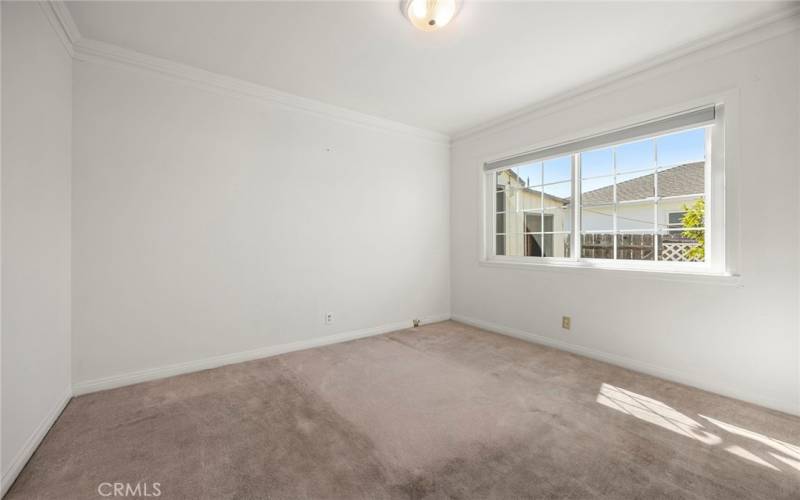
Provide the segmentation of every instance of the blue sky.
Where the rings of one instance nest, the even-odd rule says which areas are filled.
[[[697,161],[703,161],[705,157],[705,128],[699,128],[656,138],[582,153],[581,161],[582,181],[582,191],[586,192],[613,184],[613,158],[612,149],[616,149],[617,174],[655,168],[656,163],[660,169]],[[566,198],[571,195],[571,156],[566,156],[545,161],[515,167],[517,174],[531,187],[536,188],[542,184],[559,183],[543,188],[546,193],[559,197]],[[634,174],[625,177],[630,178],[639,176]],[[640,175],[649,175],[648,171]]]
[[[705,157],[705,128],[700,128],[681,132],[653,139],[616,146],[617,164],[617,173],[653,168],[656,164],[656,149],[658,158],[658,167],[667,167],[697,161],[703,161]],[[581,158],[583,178],[600,176],[612,174],[612,147],[583,153]],[[611,184],[610,178],[606,185]]]

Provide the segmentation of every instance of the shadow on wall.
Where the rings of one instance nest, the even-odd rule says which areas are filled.
[[[800,471],[800,446],[783,441],[702,415],[697,415],[707,423],[708,427],[667,405],[657,400],[609,384],[603,383],[596,399],[597,403],[622,412],[710,446],[723,446],[726,451],[741,458],[776,471],[782,471],[784,466]],[[745,446],[758,452],[749,451]]]

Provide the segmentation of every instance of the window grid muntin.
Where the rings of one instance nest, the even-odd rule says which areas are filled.
[[[705,226],[690,230],[706,233],[706,256],[703,262],[708,263],[708,248],[710,243],[708,223],[710,213],[709,200],[709,165],[713,124],[687,128],[626,142],[603,146],[612,150],[613,189],[612,203],[605,203],[584,205],[582,200],[581,181],[609,177],[608,175],[582,176],[581,167],[581,155],[594,149],[569,154],[572,161],[571,179],[554,181],[545,183],[545,161],[565,157],[561,156],[537,160],[532,164],[540,164],[541,182],[536,185],[527,185],[516,189],[533,189],[540,192],[540,208],[522,209],[517,211],[524,213],[540,212],[540,226],[543,230],[545,210],[557,211],[557,207],[544,207],[544,187],[570,182],[572,187],[570,201],[567,205],[572,223],[571,231],[549,231],[513,233],[500,233],[494,232],[495,236],[509,234],[535,235],[556,234],[571,235],[570,244],[570,256],[559,259],[576,260],[599,260],[591,258],[582,257],[581,234],[607,234],[608,230],[584,230],[582,226],[582,213],[585,208],[613,207],[613,220],[612,239],[614,248],[613,260],[629,261],[618,257],[618,234],[645,234],[653,236],[654,261],[659,261],[658,238],[685,230],[659,223],[659,209],[663,201],[691,200],[702,199],[706,201]],[[704,165],[704,192],[669,196],[659,196],[658,180],[660,173],[692,162],[688,159],[684,162],[658,165],[658,139],[697,129],[704,129],[704,148],[702,161]],[[652,140],[653,148],[652,167],[621,172],[617,169],[617,148],[628,144]],[[640,204],[644,203],[653,203],[653,231],[638,229],[620,229],[618,207],[622,205]],[[653,176],[653,190],[654,196],[635,200],[619,200],[618,177],[639,173]],[[507,170],[514,170],[521,165],[513,165],[499,169],[491,174]]]
[[[511,166],[492,172],[494,186],[494,220],[493,224],[494,244],[494,254],[497,255],[498,237],[537,236],[537,243],[543,243],[548,239],[544,237],[565,236],[571,256],[558,258],[572,258],[572,231],[565,231],[560,228],[573,226],[572,216],[573,212],[571,191],[564,196],[560,194],[548,193],[548,187],[560,185],[570,189],[574,179],[573,154],[565,157],[558,157],[553,159],[569,158],[569,167],[553,174],[551,168],[564,168],[564,166],[555,166],[545,165],[546,160]],[[570,199],[569,203],[564,207],[546,205],[546,197]],[[569,179],[560,178],[551,182],[544,182],[547,175],[559,175],[563,172],[568,172]],[[523,193],[527,192],[536,192],[536,201],[532,204],[526,203]],[[568,218],[563,224],[555,225],[555,218],[559,212],[564,213]],[[538,170],[537,176],[523,175],[525,166]],[[501,219],[498,215],[505,215],[504,220],[506,227],[502,228],[497,227]],[[505,238],[504,253],[509,254],[508,238]],[[498,210],[498,203],[502,198],[504,210]],[[516,223],[522,223],[522,229],[516,230]],[[515,179],[519,185],[509,182],[509,178]],[[530,232],[529,226],[539,230]],[[521,251],[526,252],[525,241]],[[539,218],[532,223],[530,217]],[[520,249],[511,249],[516,252]]]
[[[650,234],[654,239],[654,262],[660,259],[656,239],[661,236],[672,233],[669,227],[660,228],[659,217],[659,210],[663,200],[688,199],[707,199],[707,193],[693,195],[689,194],[669,197],[660,196],[658,185],[659,173],[689,163],[658,165],[658,144],[660,138],[693,130],[704,129],[705,143],[703,155],[704,170],[707,176],[709,149],[709,126],[703,126],[686,129],[676,132],[646,138],[630,143],[652,141],[653,156],[650,160],[653,166],[643,169],[627,170],[623,172],[619,172],[617,148],[629,143],[625,143],[609,146],[611,150],[612,170],[613,174],[612,203],[599,203],[584,205],[583,200],[583,192],[579,190],[580,202],[574,205],[580,205],[580,213],[586,211],[600,215],[607,215],[596,210],[612,208],[612,226],[611,235],[613,243],[613,260],[629,260],[620,258],[617,234]],[[634,200],[620,200],[619,185],[621,176],[628,177],[636,173],[646,175],[653,175],[653,196]],[[650,221],[620,217],[619,206],[632,205],[652,202],[652,231],[641,229],[620,229],[620,218],[625,219],[633,223],[649,223]],[[608,234],[609,230],[585,230],[581,225],[580,234]],[[589,180],[607,177],[607,175],[600,175],[585,177],[581,174],[581,180]],[[693,231],[707,232],[706,227],[701,228],[692,228]],[[574,153],[579,157],[587,151]],[[708,190],[707,182],[704,182],[706,193]],[[584,259],[582,251],[578,259]],[[631,180],[640,176],[635,176],[626,180]]]

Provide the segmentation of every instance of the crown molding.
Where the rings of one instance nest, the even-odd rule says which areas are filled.
[[[152,56],[103,42],[82,38],[74,42],[75,60],[114,64],[140,69],[178,79],[206,89],[222,91],[236,96],[250,98],[293,109],[307,112],[332,119],[417,138],[437,143],[449,144],[449,136],[441,133],[411,126],[333,105],[287,93],[247,81],[208,71],[199,68]]]
[[[667,72],[683,66],[723,55],[748,46],[800,29],[800,6],[794,5],[766,17],[744,24],[720,34],[710,36],[632,66],[626,69],[587,83],[520,109],[451,135],[451,145],[482,137],[487,134],[494,133],[518,126],[523,123],[627,86],[633,81],[650,77],[654,74]]]
[[[88,61],[114,64],[152,72],[181,80],[208,90],[222,91],[230,95],[249,98],[282,106],[289,109],[299,110],[342,122],[358,125],[441,144],[449,144],[451,138],[446,134],[409,125],[288,93],[258,84],[142,53],[111,44],[82,37],[64,1],[58,0],[46,0],[39,2],[58,35],[73,58],[80,61]]]
[[[38,3],[70,57],[74,57],[74,42],[80,38],[80,34],[76,25],[66,6],[63,1],[45,0],[38,1]]]
[[[40,4],[65,47],[72,57],[78,60],[115,64],[145,70],[185,81],[200,87],[267,102],[337,120],[418,138],[437,143],[453,144],[481,137],[488,133],[495,133],[623,87],[634,81],[724,54],[800,29],[800,6],[793,5],[770,15],[739,26],[731,30],[704,38],[605,77],[598,79],[478,125],[450,135],[401,123],[277,90],[269,87],[138,52],[118,46],[82,37],[63,0],[39,0]]]

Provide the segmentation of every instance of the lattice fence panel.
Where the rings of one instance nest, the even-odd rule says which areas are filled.
[[[672,243],[662,243],[661,260],[666,261],[684,262],[689,261],[699,261],[700,259],[688,257],[688,251],[698,245],[695,243],[676,242]]]

